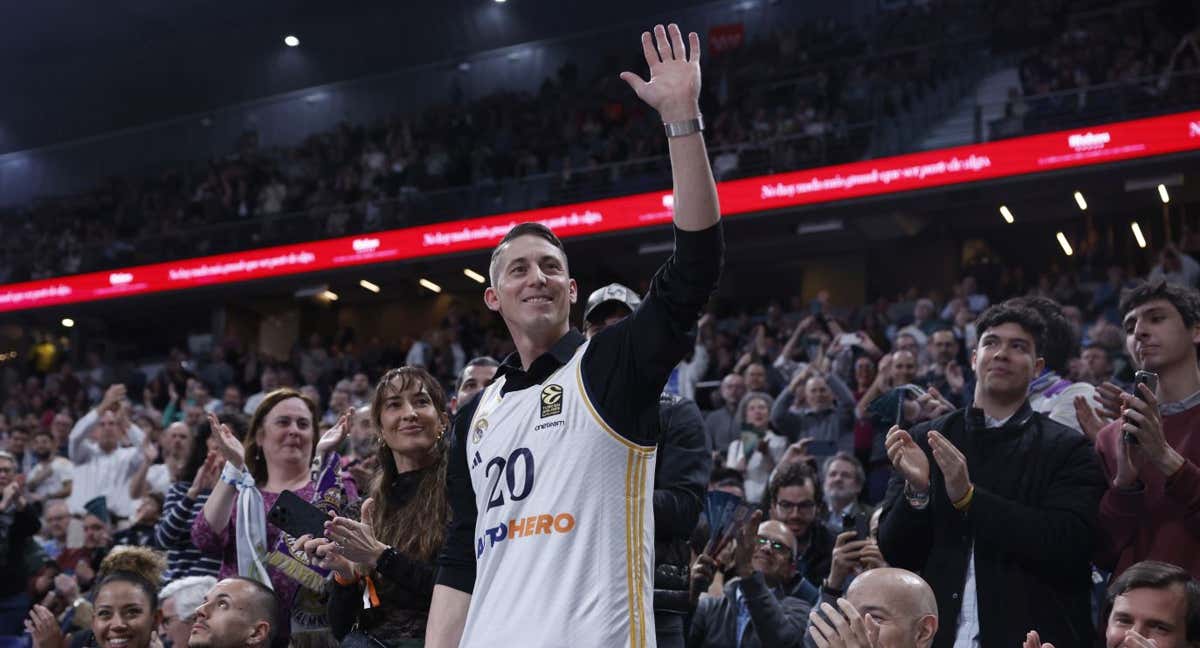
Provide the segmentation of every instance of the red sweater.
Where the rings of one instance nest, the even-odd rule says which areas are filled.
[[[1147,460],[1139,468],[1139,477],[1144,487],[1138,490],[1122,490],[1111,486],[1112,477],[1116,474],[1117,443],[1121,443],[1120,421],[1115,421],[1101,430],[1095,445],[1109,478],[1110,486],[1100,503],[1100,536],[1094,561],[1101,567],[1113,570],[1114,577],[1136,562],[1149,559],[1164,561],[1182,567],[1194,577],[1200,578],[1200,429],[1200,405],[1189,409],[1163,418],[1163,430],[1167,443],[1184,457],[1186,463],[1169,479]]]

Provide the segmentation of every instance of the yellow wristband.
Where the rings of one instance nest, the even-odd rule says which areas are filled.
[[[962,499],[952,504],[956,510],[963,511],[967,509],[973,500],[974,490],[974,485],[971,484],[966,495]]]

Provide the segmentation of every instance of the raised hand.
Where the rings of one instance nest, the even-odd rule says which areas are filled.
[[[212,437],[216,440],[219,452],[224,459],[240,470],[245,468],[244,447],[228,426],[220,422],[215,414],[209,413],[208,418],[212,433]]]
[[[885,439],[885,445],[888,457],[894,468],[908,483],[915,491],[924,492],[929,488],[929,461],[923,449],[918,446],[908,432],[894,425],[889,431]]]
[[[1100,431],[1105,424],[1097,415],[1084,396],[1076,396],[1073,400],[1077,420],[1083,433],[1094,443],[1097,439]]]
[[[1155,393],[1142,383],[1136,387],[1139,393],[1135,395],[1123,394],[1122,398],[1124,405],[1122,431],[1135,437],[1145,458],[1158,468],[1166,476],[1172,476],[1185,461],[1167,442],[1164,435],[1158,399]]]
[[[126,396],[126,388],[124,384],[116,383],[109,386],[105,392],[100,404],[97,409],[100,413],[111,409],[116,409],[119,404]]]
[[[930,431],[928,437],[933,456],[943,474],[947,495],[952,503],[956,503],[962,500],[967,494],[971,485],[965,456],[947,439],[937,431]]]
[[[25,628],[33,640],[33,648],[61,648],[66,645],[64,638],[55,616],[45,607],[39,604],[32,607],[28,618],[24,623]]]
[[[219,479],[225,460],[219,452],[211,451],[207,455],[205,461],[197,471],[193,479],[187,495],[190,499],[194,499],[203,492],[212,491]]]
[[[1113,420],[1119,417],[1121,410],[1123,392],[1121,388],[1110,382],[1105,382],[1097,387],[1096,395],[1099,406],[1097,413],[1102,419]]]
[[[964,375],[962,367],[955,362],[950,362],[946,368],[945,375],[948,385],[953,391],[961,393],[964,387],[965,381]]]
[[[745,524],[738,539],[733,558],[735,575],[745,579],[753,574],[752,558],[757,546],[758,527],[762,519],[762,511],[755,510]]]
[[[826,602],[810,613],[810,622],[809,633],[818,648],[876,648],[878,644],[879,627],[868,614],[865,618],[846,598],[838,598],[836,607]]]
[[[321,436],[316,448],[316,455],[321,458],[330,451],[338,447],[346,437],[349,429],[349,424],[353,410],[348,407],[340,416],[335,424]]]
[[[863,551],[872,543],[871,539],[857,540],[857,533],[852,530],[838,534],[832,554],[831,568],[828,578],[830,585],[835,588],[843,587],[847,579],[858,571],[863,557]]]
[[[673,122],[694,119],[700,115],[698,103],[701,85],[699,36],[694,32],[688,34],[690,48],[685,48],[681,33],[677,25],[673,23],[666,28],[660,25],[655,26],[653,37],[649,31],[641,35],[643,51],[650,73],[650,81],[645,81],[635,73],[627,71],[621,73],[620,78],[628,83],[641,99],[658,111],[663,122]]]
[[[147,465],[153,464],[159,457],[159,447],[147,436],[141,448],[144,462]]]

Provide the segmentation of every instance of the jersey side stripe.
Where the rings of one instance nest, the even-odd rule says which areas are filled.
[[[601,417],[591,401],[583,382],[581,373],[582,361],[576,363],[576,378],[579,391],[588,410],[601,428],[607,432],[610,436],[623,445],[639,452],[646,453],[654,453],[657,447],[656,445],[644,446],[633,442],[622,436],[609,426],[605,420]]]
[[[637,567],[638,582],[637,595],[637,604],[639,639],[638,644],[639,648],[646,648],[646,627],[644,594],[645,590],[645,556],[642,550],[640,533],[638,534],[635,549],[638,562]],[[638,522],[635,528],[640,530],[645,528],[645,492],[647,465],[649,457],[643,453],[638,456],[639,466],[637,473],[638,485],[636,504],[638,511]]]
[[[633,553],[634,547],[632,509],[634,495],[633,476],[637,455],[634,449],[630,447],[627,457],[627,468],[625,478],[625,526],[627,597],[630,617],[630,648],[637,648],[637,637],[634,586],[634,568]]]

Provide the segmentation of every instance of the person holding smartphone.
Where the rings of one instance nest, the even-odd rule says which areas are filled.
[[[1126,339],[1126,351],[1137,367],[1158,375],[1157,390],[1140,385],[1135,393],[1122,394],[1122,414],[1100,430],[1095,444],[1110,481],[1101,503],[1100,522],[1102,533],[1094,558],[1099,567],[1113,571],[1114,578],[1138,561],[1157,560],[1179,565],[1195,577],[1200,577],[1200,432],[1200,369],[1197,365],[1196,343],[1200,340],[1200,294],[1195,289],[1160,281],[1142,284],[1126,292],[1120,304]]]
[[[755,504],[760,504],[772,473],[786,451],[788,444],[787,438],[776,432],[770,419],[770,411],[773,400],[766,392],[750,392],[742,399],[735,417],[742,434],[729,445],[725,465],[742,473],[745,478],[746,501]]]

